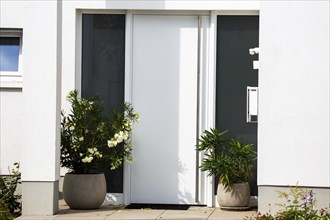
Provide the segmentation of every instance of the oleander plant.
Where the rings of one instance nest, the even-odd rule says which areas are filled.
[[[139,114],[135,112],[131,104],[126,101],[123,105],[122,111],[117,111],[113,110],[110,114],[105,116],[103,109],[103,105],[99,98],[95,97],[87,99],[79,97],[78,90],[73,90],[67,95],[67,100],[71,105],[70,113],[66,114],[62,110],[61,129],[61,166],[68,168],[70,173],[79,174],[87,174],[97,172],[98,169],[105,164],[112,170],[117,168],[122,165],[123,161],[132,162],[132,148],[131,139],[132,125],[139,122]]]

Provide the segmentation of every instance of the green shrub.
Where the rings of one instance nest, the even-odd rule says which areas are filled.
[[[19,165],[18,163],[14,163],[15,168],[11,170],[11,175],[7,176],[1,176],[0,179],[0,220],[14,219],[16,217],[20,215],[21,215],[21,201],[20,203],[21,195],[16,194],[17,185],[21,183],[21,174],[19,171]]]
[[[316,201],[315,194],[312,190],[308,191],[307,189],[298,188],[298,183],[295,187],[290,187],[289,193],[278,191],[279,198],[285,199],[285,203],[281,204],[275,204],[282,208],[273,216],[267,213],[263,214],[258,213],[255,217],[247,218],[251,220],[253,219],[260,220],[330,220],[330,213],[327,209],[323,209],[319,210],[315,209]]]
[[[125,102],[121,111],[114,111],[106,118],[103,113],[103,101],[96,97],[88,99],[80,98],[77,90],[73,90],[68,94],[67,99],[71,105],[70,113],[66,114],[62,111],[61,132],[61,150],[60,159],[62,167],[68,168],[69,172],[77,174],[85,174],[98,172],[105,165],[112,170],[122,166],[123,161],[132,162],[132,152],[131,133],[133,124],[139,122],[139,114],[134,112],[133,106],[129,103]]]
[[[290,187],[289,193],[279,191],[279,198],[282,198],[286,200],[286,204],[276,204],[282,208],[277,214],[278,218],[282,220],[330,220],[330,214],[326,211],[319,211],[315,209],[316,201],[315,194],[312,190],[308,191],[307,189],[298,188],[298,184],[294,187]]]
[[[253,174],[253,163],[256,159],[257,154],[254,150],[252,144],[246,144],[242,143],[239,139],[235,139],[227,140],[224,136],[227,131],[222,132],[215,128],[209,130],[211,131],[205,130],[201,136],[198,144],[196,147],[197,151],[203,152],[204,156],[200,168],[203,171],[208,171],[208,175],[214,175],[219,177],[219,182],[231,190],[234,183],[243,183],[248,182]]]

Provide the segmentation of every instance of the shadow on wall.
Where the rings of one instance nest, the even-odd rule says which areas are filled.
[[[179,204],[193,204],[195,203],[195,199],[193,195],[187,189],[187,187],[189,187],[193,185],[195,186],[195,181],[191,183],[188,183],[184,180],[187,178],[184,178],[187,173],[188,169],[184,162],[179,158],[178,163],[178,181],[179,179],[178,188],[178,200]]]

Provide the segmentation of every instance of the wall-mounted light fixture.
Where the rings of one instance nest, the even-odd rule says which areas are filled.
[[[259,47],[257,47],[249,49],[250,56],[251,55],[259,54]]]
[[[259,54],[259,47],[257,47],[249,49],[250,56],[251,55]],[[253,61],[253,69],[259,69],[259,62],[260,61],[257,60]]]

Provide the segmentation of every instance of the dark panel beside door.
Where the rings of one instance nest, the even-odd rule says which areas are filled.
[[[218,16],[217,21],[217,52],[216,95],[216,127],[221,130],[229,130],[228,137],[241,139],[244,143],[252,143],[257,150],[257,123],[246,123],[246,86],[258,86],[258,71],[253,69],[253,60],[258,60],[258,55],[250,56],[249,49],[259,46],[259,16]],[[251,195],[257,195],[257,165],[256,162],[254,166],[255,170],[254,176],[250,183],[251,191]]]
[[[82,18],[82,97],[91,97],[96,95],[102,100],[104,100],[105,114],[107,114],[113,109],[119,110],[122,108],[124,100],[124,86],[125,64],[125,15],[84,14]],[[110,171],[109,166],[105,164],[102,170],[105,173],[107,182],[107,191],[114,193],[123,193],[123,171],[122,167],[117,169],[114,171]]]

